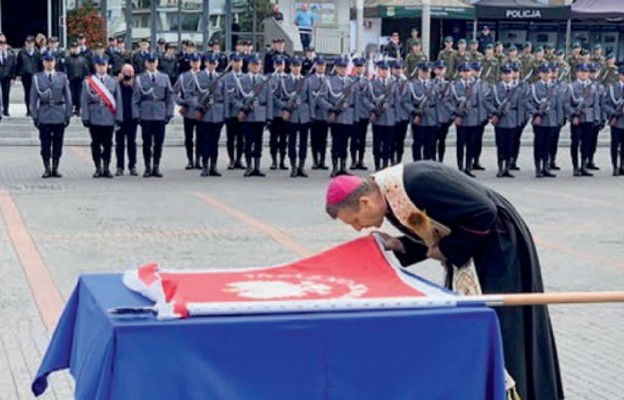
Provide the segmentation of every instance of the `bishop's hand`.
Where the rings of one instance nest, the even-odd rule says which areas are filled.
[[[374,234],[376,238],[380,241],[385,251],[390,251],[402,253],[405,253],[405,248],[402,242],[397,238],[390,235],[384,232],[379,231],[375,231]]]

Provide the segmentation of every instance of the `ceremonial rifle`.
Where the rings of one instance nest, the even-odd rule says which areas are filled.
[[[420,125],[423,116],[429,107],[429,104],[431,100],[431,95],[432,95],[436,85],[431,81],[429,88],[424,92],[422,101],[419,105],[415,112],[414,122],[416,125]]]
[[[312,75],[315,70],[316,66],[316,61],[310,69],[303,78],[298,83],[293,94],[289,98],[287,105],[282,112],[282,119],[286,121],[290,120],[290,114],[297,108],[302,104],[302,100],[299,95],[303,89],[306,81]],[[282,85],[283,93],[288,95],[288,94]],[[281,84],[283,85],[283,80]]]
[[[359,80],[353,79],[342,91],[338,99],[335,103],[335,107],[333,107],[330,110],[329,122],[334,123],[336,118],[336,115],[344,111],[349,108],[349,103],[350,102],[346,101],[347,97],[351,95],[353,87]]]
[[[535,117],[534,116],[533,123],[535,125],[541,125],[542,120],[544,115],[550,112],[552,107],[552,98],[554,94],[555,87],[553,84],[548,90],[546,97],[540,104],[539,102],[539,107]]]
[[[224,72],[217,77],[211,84],[206,91],[206,93],[199,102],[199,107],[198,105],[195,115],[195,119],[200,122],[205,112],[209,109],[214,105],[215,101],[212,96],[214,92],[217,88],[220,81],[225,78],[225,77],[232,65],[231,62],[224,71]],[[199,82],[197,81],[198,89],[202,89],[199,86]]]
[[[611,86],[609,92],[610,90],[610,95],[611,99],[617,106],[615,109],[615,113],[611,117],[609,121],[609,125],[611,126],[615,126],[624,114],[624,96],[618,101],[615,100],[614,92],[613,90],[613,86]]]
[[[249,96],[247,96],[239,112],[237,117],[240,122],[244,122],[246,119],[253,105],[254,108],[259,106],[259,102],[257,98],[258,94],[263,90],[270,80],[270,77],[262,77],[260,82],[256,84]]]
[[[583,88],[583,90],[582,94],[580,98],[581,99],[575,99],[576,103],[575,108],[573,114],[573,118],[577,118],[580,119],[582,109],[584,105],[585,99],[586,98],[588,94],[588,89],[592,86],[588,85]],[[572,88],[571,91],[571,96],[574,100],[574,94]]]
[[[496,109],[492,118],[492,123],[495,127],[498,124],[500,117],[509,113],[509,108],[511,103],[511,99],[517,89],[518,86],[514,86],[514,87],[510,89],[503,100],[499,104]],[[498,98],[496,94],[496,90],[494,87],[495,98],[498,102]]]

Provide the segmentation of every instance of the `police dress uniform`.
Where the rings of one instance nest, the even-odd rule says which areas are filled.
[[[317,105],[329,113],[328,119],[331,127],[332,145],[331,151],[332,155],[332,169],[331,176],[345,175],[349,175],[346,167],[348,144],[349,138],[353,136],[353,131],[357,128],[355,124],[356,120],[355,108],[357,93],[356,81],[347,76],[334,75],[328,78],[327,83],[323,88],[317,99]],[[335,62],[337,66],[347,66],[348,60],[340,59]]]
[[[269,129],[270,134],[269,143],[270,154],[272,159],[271,170],[275,170],[279,169],[284,170],[288,169],[285,164],[288,134],[285,122],[282,118],[282,111],[279,105],[282,94],[282,80],[286,73],[274,71],[268,75],[269,79],[268,85],[271,91],[271,96],[273,104],[273,115],[270,116],[271,122]],[[285,60],[280,56],[273,59],[273,63],[280,64],[285,64]],[[278,154],[279,156],[279,166],[278,163]]]
[[[17,57],[17,67],[16,65],[17,74],[21,79],[23,86],[25,103],[27,110],[27,116],[31,116],[31,107],[30,109],[31,102],[32,84],[33,76],[38,72],[40,72],[40,60],[41,54],[34,47],[29,49],[30,48],[24,47],[19,53]]]
[[[1,99],[2,101],[2,111],[4,116],[9,116],[9,104],[11,85],[16,76],[16,65],[17,61],[16,56],[12,50],[7,49],[3,51],[0,51],[0,89],[2,93]]]
[[[609,86],[603,100],[603,107],[609,123],[611,132],[610,151],[611,160],[614,176],[624,176],[624,82],[621,80],[624,75],[624,66],[620,66],[618,70],[620,77],[620,81]]]
[[[79,53],[72,53],[66,60],[66,71],[70,84],[70,89],[72,97],[72,103],[74,106],[74,114],[79,116],[80,112],[82,92],[84,79],[89,75],[90,68],[85,57]]]
[[[397,117],[396,107],[397,95],[397,82],[393,77],[389,76],[385,78],[377,77],[370,81],[368,89],[368,96],[362,96],[365,100],[364,104],[372,114],[371,118],[373,134],[373,151],[375,170],[378,171],[382,168],[386,168],[393,165],[394,147],[396,141],[395,137]],[[378,69],[384,68],[388,69],[389,65],[383,61],[377,64]]]
[[[594,162],[594,158],[597,148],[599,134],[602,129],[605,125],[605,120],[606,118],[602,109],[601,108],[600,115],[600,120],[598,124],[594,124],[592,131],[590,145],[590,153],[588,161],[587,170],[599,170],[600,168],[596,166]],[[592,82],[598,92],[598,95],[601,103],[606,91],[605,87],[598,78],[598,74],[601,70],[600,66],[595,63],[590,63],[589,66],[590,72],[594,74],[595,78],[592,79]]]
[[[521,104],[524,100],[522,93],[510,81],[509,83],[501,82],[493,85],[487,96],[485,104],[489,113],[492,117],[492,123],[494,126],[497,151],[498,172],[496,177],[514,177],[510,172],[510,164],[513,136],[519,124],[519,113],[521,110]],[[507,74],[511,74],[511,68],[507,67],[503,67],[500,71]]]
[[[410,106],[411,95],[408,89],[410,78],[403,75],[402,73],[402,62],[399,60],[395,60],[392,66],[394,70],[399,69],[401,72],[400,78],[393,75],[393,79],[396,81],[397,91],[397,98],[395,99],[396,109],[395,141],[394,148],[394,153],[392,159],[394,164],[402,163],[405,146],[405,141],[411,117]]]
[[[484,95],[480,90],[480,86],[471,80],[460,79],[451,84],[450,95],[447,100],[450,108],[454,110],[453,115],[461,120],[456,123],[457,135],[457,146],[456,155],[458,168],[464,171],[468,176],[475,177],[472,173],[472,162],[474,158],[475,138],[481,123],[479,105],[480,102],[485,100]],[[467,65],[459,68],[469,68]]]
[[[304,76],[300,74],[295,75],[291,73],[284,76],[281,81],[281,96],[279,97],[278,108],[286,118],[285,122],[286,130],[288,134],[288,155],[291,166],[291,177],[309,177],[305,171],[305,164],[307,156],[307,145],[311,118],[310,113],[310,105],[312,101],[312,96],[309,85],[309,80]],[[290,61],[291,66],[296,65],[301,65],[301,60],[297,57],[293,57]]]
[[[223,79],[226,92],[225,105],[226,143],[226,147],[229,159],[228,170],[239,169],[246,169],[242,163],[242,159],[244,152],[244,135],[238,117],[239,110],[236,106],[235,97],[238,90],[239,82],[243,75],[243,71],[230,70]],[[243,56],[236,54],[231,57],[232,60],[241,61]]]
[[[219,61],[215,54],[208,54],[206,60],[215,66],[215,71],[210,71],[206,68],[197,75],[198,110],[199,124],[199,133],[201,146],[202,162],[203,167],[202,176],[213,176],[217,177],[221,175],[217,168],[218,160],[218,146],[222,130],[225,120],[225,101],[227,96],[224,81],[225,78],[220,78],[220,74],[216,70]]]
[[[168,76],[157,71],[151,72],[147,70],[135,77],[133,100],[133,117],[139,120],[141,127],[143,143],[143,155],[145,167],[144,177],[162,177],[160,166],[166,126],[173,116],[174,108],[174,95]],[[151,53],[145,59],[150,63],[157,59],[157,54]]]
[[[408,92],[410,96],[409,104],[411,105],[410,115],[413,117],[411,126],[413,139],[412,148],[412,157],[414,161],[425,160],[434,160],[439,121],[438,108],[439,93],[440,87],[433,81],[429,79],[425,80],[419,78],[413,81],[408,87]],[[428,71],[428,66],[420,66]]]
[[[45,170],[43,176],[44,178],[53,177],[62,177],[58,170],[62,152],[64,130],[69,124],[72,113],[72,101],[69,89],[69,83],[66,74],[57,71],[45,72],[34,74],[30,95],[30,109],[35,126],[38,127],[41,146],[41,154]],[[54,55],[46,51],[41,57],[48,62],[54,60]],[[49,165],[52,158],[52,166]]]
[[[194,169],[201,169],[201,159],[202,139],[198,129],[199,121],[196,120],[196,116],[198,97],[197,87],[198,85],[198,75],[200,71],[189,70],[181,74],[173,86],[174,97],[176,104],[180,106],[180,112],[183,117],[184,141],[187,159],[188,160],[186,170]],[[198,54],[193,54],[188,59],[196,62],[201,59]]]
[[[480,101],[478,105],[479,113],[479,119],[480,123],[477,129],[474,139],[474,153],[472,163],[472,169],[482,171],[486,169],[480,164],[480,158],[483,146],[483,137],[486,125],[488,124],[488,114],[485,101],[484,101]],[[476,75],[474,79],[476,84],[479,88],[480,92],[484,94],[483,100],[486,98],[489,91],[489,84],[480,78],[481,68],[481,64],[478,62],[474,62],[471,66]]]
[[[523,106],[521,111],[519,111],[519,125],[515,133],[512,144],[512,152],[510,164],[510,170],[520,170],[517,163],[521,146],[521,138],[525,128],[528,123],[530,116],[528,112],[528,108],[524,106],[525,102],[523,102]],[[518,91],[525,96],[529,96],[529,83],[525,80],[514,80],[513,84],[518,87]],[[512,70],[517,72],[520,68],[514,64],[510,64]]]
[[[318,100],[325,88],[328,78],[325,74],[320,74],[316,72],[309,77],[309,87],[312,97],[310,105],[311,117],[311,149],[313,161],[312,169],[328,169],[325,162],[327,147],[327,141],[329,128],[328,119],[328,110],[321,107]],[[322,63],[325,64],[325,59],[321,57],[317,57],[316,64]],[[368,123],[368,116],[366,120],[366,126]]]
[[[587,169],[590,154],[592,134],[594,125],[600,123],[600,104],[599,93],[596,87],[588,80],[584,81],[578,80],[569,85],[564,105],[566,114],[571,123],[571,148],[570,146],[573,167],[575,176],[593,176]],[[588,67],[582,64],[577,67],[578,70],[586,70]],[[579,124],[574,124],[575,118]],[[579,162],[579,148],[580,150],[580,165]]]
[[[245,135],[245,155],[247,168],[244,175],[248,177],[252,176],[263,177],[266,175],[260,171],[260,166],[262,151],[262,141],[264,128],[266,123],[271,120],[274,113],[273,109],[274,105],[272,90],[268,81],[271,77],[255,74],[251,73],[243,75],[238,83],[238,90],[235,96],[235,108],[240,109],[239,116],[242,129]],[[250,64],[259,64],[261,60],[257,57],[252,57],[248,60]]]
[[[552,142],[556,139],[556,135],[560,122],[560,116],[563,111],[561,103],[557,101],[559,89],[555,83],[550,81],[541,80],[531,85],[529,91],[529,95],[526,101],[527,110],[532,117],[532,123],[534,134],[533,150],[534,152],[534,164],[537,178],[556,176],[550,172],[549,163],[549,153],[552,146]],[[544,65],[540,67],[540,72],[550,72],[549,66]]]
[[[353,135],[350,140],[351,170],[365,170],[369,169],[364,165],[364,160],[366,148],[366,139],[368,131],[369,120],[371,115],[369,107],[364,103],[369,95],[368,91],[369,81],[365,74],[351,76],[356,81],[357,93],[355,108],[355,128],[353,131]],[[354,66],[363,66],[367,60],[361,58],[357,58],[353,60]]]
[[[435,152],[434,159],[443,163],[446,149],[446,139],[449,129],[453,122],[453,110],[449,108],[449,103],[447,99],[450,94],[450,88],[452,83],[443,77],[438,77],[433,80],[436,86],[437,96],[437,101],[436,112],[438,116],[438,123],[437,136],[435,144]],[[434,68],[439,68],[444,67],[443,61],[439,61],[434,64]]]
[[[110,168],[113,135],[115,126],[120,125],[123,119],[123,112],[121,92],[118,80],[107,75],[100,75],[94,74],[85,81],[81,97],[82,121],[84,126],[88,128],[91,136],[91,152],[96,170],[93,176],[113,178]],[[93,58],[96,64],[108,64],[108,58],[97,56]],[[100,87],[103,93],[96,92],[95,87]],[[109,104],[107,98],[114,99],[114,103]],[[96,86],[95,81],[96,79],[101,85]]]

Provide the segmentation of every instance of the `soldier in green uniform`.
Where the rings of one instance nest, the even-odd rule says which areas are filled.
[[[553,43],[548,43],[544,46],[545,50],[544,59],[548,62],[550,63],[555,61],[555,57],[556,58],[554,53],[555,51]]]
[[[577,68],[582,62],[581,52],[582,48],[581,44],[576,41],[573,45],[571,54],[566,57],[566,61],[568,65],[570,65],[571,69],[571,73],[570,75],[574,81],[576,78],[576,74]]]
[[[466,44],[467,44],[465,39],[460,39],[458,42],[458,47],[457,51],[454,55],[453,60],[453,65],[455,69],[452,75],[452,79],[455,79],[458,75],[458,70],[457,70],[459,66],[465,63],[470,63],[472,59],[470,54],[466,48]]]
[[[482,62],[482,61],[484,57],[478,50],[479,48],[479,44],[478,40],[474,39],[473,38],[470,42],[469,46],[470,46],[469,52],[471,56],[471,61],[474,62]]]
[[[498,60],[494,55],[494,49],[492,44],[488,44],[485,48],[485,53],[484,57],[482,61],[482,73],[481,78],[490,85],[494,85],[498,83],[500,79],[500,64]]]
[[[494,48],[494,56],[498,59],[500,64],[504,64],[507,57],[504,52],[504,48],[503,43],[499,41],[495,43]]]
[[[572,80],[571,67],[564,59],[565,54],[564,50],[559,49],[555,53],[556,59],[555,57],[555,62],[558,64],[559,68],[558,76],[554,78],[559,82],[564,83],[570,83]]]
[[[522,75],[522,72],[524,68],[522,62],[518,56],[518,50],[516,46],[515,45],[511,45],[508,49],[508,56],[505,61],[504,64],[508,64],[508,65],[512,64],[517,66],[521,72],[521,79],[523,79],[525,75]]]
[[[591,62],[598,65],[601,71],[605,66],[606,64],[606,60],[602,53],[603,50],[601,45],[600,44],[596,44],[593,48],[593,53],[591,57]]]
[[[545,56],[544,51],[542,47],[538,47],[535,51],[533,61],[527,69],[527,73],[523,77],[527,82],[531,83],[535,83],[541,79],[538,72],[541,65],[547,63]]]
[[[598,80],[606,89],[619,81],[618,67],[615,64],[616,59],[614,53],[607,54],[605,65],[599,74]]]
[[[416,72],[419,64],[423,63],[428,61],[428,57],[422,51],[421,46],[421,42],[417,40],[412,42],[410,52],[406,58],[406,69],[405,73],[408,79],[411,79],[416,76]]]
[[[518,57],[522,63],[523,67],[521,73],[524,77],[527,75],[533,62],[534,57],[532,53],[532,42],[525,42],[523,46],[523,51]]]
[[[437,60],[440,61],[444,61],[445,65],[447,66],[446,71],[446,79],[451,79],[455,71],[455,67],[453,63],[456,50],[453,49],[453,39],[451,36],[447,36],[444,41],[445,48],[440,51]]]

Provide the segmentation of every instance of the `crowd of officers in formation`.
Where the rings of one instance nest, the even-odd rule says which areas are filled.
[[[372,75],[369,61],[363,58],[339,58],[330,63],[309,48],[305,57],[292,57],[284,52],[284,40],[276,39],[262,61],[247,42],[238,43],[234,54],[222,53],[218,43],[210,43],[210,50],[200,55],[191,42],[185,42],[180,52],[159,41],[157,51],[151,51],[146,40],[135,53],[129,53],[118,39],[110,38],[109,47],[92,53],[80,41],[72,45],[69,55],[49,49],[39,53],[42,72],[32,71],[30,82],[19,72],[27,92],[29,112],[40,132],[45,177],[58,177],[64,130],[73,114],[79,115],[91,134],[95,177],[114,177],[110,165],[114,134],[117,163],[115,175],[124,175],[126,146],[130,175],[136,175],[136,131],[140,125],[143,141],[144,177],[162,177],[160,165],[166,125],[171,121],[177,104],[184,120],[187,169],[201,169],[201,176],[218,176],[218,145],[224,125],[227,133],[228,170],[244,169],[244,176],[265,176],[260,167],[265,127],[270,133],[271,170],[290,170],[290,177],[307,177],[306,164],[310,137],[312,169],[331,170],[331,177],[369,168],[364,164],[368,128],[372,125],[374,170],[402,162],[409,127],[413,135],[411,158],[444,161],[447,134],[452,124],[456,125],[456,158],[458,168],[474,178],[474,170],[484,170],[480,163],[484,129],[489,122],[495,127],[499,177],[513,177],[511,171],[516,170],[522,132],[529,123],[534,131],[533,154],[536,178],[554,177],[560,131],[570,121],[573,176],[591,176],[599,131],[608,123],[611,128],[611,152],[613,175],[624,175],[624,67],[617,68],[613,55],[602,56],[599,45],[591,53],[576,43],[568,56],[550,46],[534,49],[527,42],[520,53],[514,46],[504,49],[501,43],[487,45],[481,55],[478,42],[458,41],[456,50],[450,36],[435,62],[430,62],[421,51],[420,43],[414,39],[407,57],[379,60]],[[19,58],[32,54],[29,38]],[[329,136],[331,164],[326,161]],[[5,58],[0,41],[0,59]]]

